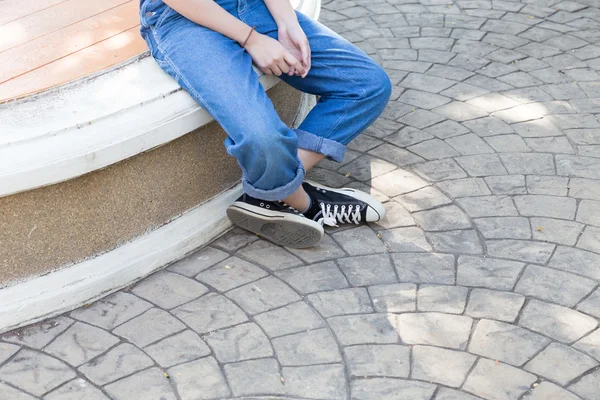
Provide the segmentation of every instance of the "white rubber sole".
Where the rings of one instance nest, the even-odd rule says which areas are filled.
[[[250,205],[246,203],[237,201],[227,208],[227,214],[230,220],[236,225],[244,229],[254,233],[276,244],[287,247],[296,248],[304,248],[316,245],[322,238],[324,234],[323,227],[319,223],[304,217],[296,215],[277,212]]]
[[[382,220],[386,215],[386,210],[382,203],[369,194],[359,190],[351,188],[332,188],[312,181],[306,180],[306,182],[315,187],[326,190],[351,196],[369,205],[370,210],[367,210],[367,222],[376,222]]]

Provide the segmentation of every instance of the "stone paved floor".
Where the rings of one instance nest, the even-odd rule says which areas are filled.
[[[318,248],[287,251],[236,229],[206,248],[129,288],[81,309],[37,325],[0,336],[0,398],[14,400],[186,399],[277,398],[340,400],[510,400],[600,400],[600,289],[600,74],[600,9],[598,0],[335,0],[324,3],[322,19],[384,65],[395,85],[392,101],[381,119],[352,145],[342,166],[324,162],[310,174],[328,185],[367,188],[388,204],[389,219],[378,225],[332,230]]]

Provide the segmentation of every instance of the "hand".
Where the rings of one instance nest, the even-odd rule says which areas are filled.
[[[300,76],[303,78],[307,75],[311,67],[311,52],[308,40],[304,32],[296,20],[295,22],[285,26],[280,26],[278,32],[278,38],[283,47],[295,57],[299,60],[301,60],[304,68],[304,72],[298,69],[292,70],[287,74],[291,76],[295,74]]]
[[[246,44],[245,48],[248,52],[257,66],[267,75],[275,75],[279,76],[284,73],[288,73],[293,67],[293,70],[304,73],[305,69],[298,59],[294,56],[279,42],[267,36],[254,31],[251,34]]]

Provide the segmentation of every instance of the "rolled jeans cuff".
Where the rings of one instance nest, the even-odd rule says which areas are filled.
[[[267,190],[257,188],[250,184],[245,175],[242,179],[243,190],[252,197],[263,200],[272,201],[279,201],[285,199],[296,191],[301,185],[305,176],[305,170],[300,160],[298,160],[298,167],[296,171],[296,175],[293,180],[282,186],[273,189]]]
[[[298,147],[310,151],[325,155],[326,157],[338,162],[342,162],[346,151],[346,146],[333,140],[321,137],[299,129],[295,129],[298,140]]]

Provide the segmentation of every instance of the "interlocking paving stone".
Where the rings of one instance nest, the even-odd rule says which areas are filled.
[[[516,399],[523,395],[537,379],[534,375],[523,371],[514,367],[501,363],[497,364],[492,360],[480,359],[464,384],[463,389],[486,399],[493,400],[509,400]]]
[[[477,358],[473,355],[463,352],[427,346],[414,346],[412,355],[413,360],[411,377],[417,379],[425,381],[438,383],[452,387],[459,387]]]
[[[475,219],[474,222],[478,229],[485,238],[490,239],[530,239],[532,236],[529,220],[522,217],[489,217]]]
[[[414,191],[427,186],[427,182],[407,171],[397,169],[396,170],[376,178],[371,181],[372,186],[386,195],[391,197]]]
[[[241,309],[228,299],[223,296],[213,293],[211,293],[189,303],[182,305],[171,312],[199,334],[206,333],[226,327],[232,326],[247,321],[247,317]]]
[[[364,155],[345,165],[339,171],[349,175],[360,181],[365,181],[386,173],[396,169],[395,165],[371,156]]]
[[[183,259],[173,264],[167,268],[170,271],[178,273],[189,277],[193,277],[202,271],[223,260],[229,256],[226,252],[212,247],[205,247]]]
[[[424,211],[418,212],[413,215],[417,224],[427,231],[441,231],[453,229],[462,229],[471,227],[471,222],[465,213],[455,205],[451,205],[449,206],[443,207],[428,211]]]
[[[398,393],[402,393],[403,397],[413,400],[430,400],[436,388],[436,386],[429,383],[414,381],[397,380],[381,378],[372,378],[374,379],[356,380],[351,383],[351,392],[353,400],[393,400],[397,399]]]
[[[577,244],[577,247],[587,250],[594,251],[592,252],[600,253],[600,228],[593,227],[587,226],[584,231],[579,240]]]
[[[527,152],[531,150],[524,140],[520,136],[516,135],[508,134],[503,135],[493,136],[485,138],[486,142],[498,153],[513,152]]]
[[[300,300],[300,297],[287,285],[274,277],[270,276],[228,292],[227,296],[238,304],[243,309],[250,314],[256,314],[286,305],[293,302]]]
[[[212,332],[205,336],[205,340],[213,350],[218,361],[222,363],[227,363],[241,361],[249,359],[268,357],[273,356],[273,350],[268,339],[259,326],[253,323],[248,323]]]
[[[427,311],[433,311],[454,314],[461,314],[464,310],[468,292],[467,288],[458,286],[434,285],[421,285],[417,295],[417,309],[422,312]]]
[[[374,308],[376,312],[385,313],[394,313],[410,311],[415,311],[416,307],[416,285],[409,283],[378,285],[369,287],[368,290],[373,302]]]
[[[306,398],[325,398],[335,400],[347,400],[347,394],[345,388],[345,381],[344,366],[337,364],[338,365],[324,365],[293,367],[282,367],[282,374],[285,379],[285,389],[286,393],[294,396]]]
[[[444,387],[440,387],[438,391],[436,396],[436,400],[479,400],[480,398],[455,389],[451,389]]]
[[[515,288],[515,291],[524,295],[537,298],[569,307],[573,307],[596,287],[597,283],[592,280],[550,268],[542,267],[529,264],[526,268]]]
[[[266,241],[261,240],[253,243],[243,249],[239,250],[237,254],[247,259],[252,262],[262,266],[272,271],[276,271],[282,269],[302,265],[302,262],[296,257],[281,247]]]
[[[1,336],[1,339],[8,342],[25,345],[33,348],[40,349],[47,345],[51,341],[75,322],[67,317],[62,316],[56,318],[50,319],[30,326],[6,333]]]
[[[596,370],[596,371],[590,374],[585,376],[573,385],[569,386],[569,389],[580,396],[586,400],[592,400],[597,396],[598,392],[598,388],[600,384],[600,370]]]
[[[587,371],[597,366],[599,363],[590,357],[563,344],[557,343],[552,343],[533,359],[525,365],[524,369],[550,380],[563,385],[578,377]]]
[[[559,246],[547,266],[581,275],[594,279],[600,279],[600,271],[597,267],[600,262],[600,255],[591,252],[564,246]]]
[[[430,140],[419,143],[412,146],[408,147],[408,150],[428,160],[434,160],[458,156],[460,154],[457,152],[445,142],[439,139],[435,138]]]
[[[329,261],[304,267],[299,267],[292,269],[281,271],[277,273],[278,277],[300,292],[306,294],[321,291],[346,288],[348,285],[344,276],[334,262]]]
[[[324,323],[315,311],[304,302],[297,302],[276,310],[257,315],[254,319],[259,324],[269,337],[275,337],[306,330],[316,329],[324,326]]]
[[[46,400],[76,400],[80,399],[93,400],[108,400],[108,397],[103,394],[100,390],[94,387],[88,382],[81,378],[77,378],[73,380],[53,391],[49,394],[43,397]],[[16,400],[22,399],[19,397],[7,397],[7,399]],[[2,394],[0,388],[0,395]],[[23,400],[27,400],[24,397]]]
[[[120,326],[113,331],[114,334],[125,338],[140,347],[144,347],[165,337],[185,329],[185,325],[167,312],[163,310],[154,308]]]
[[[397,326],[398,332],[404,343],[429,345],[459,349],[465,349],[469,336],[473,320],[470,317],[437,313],[405,313],[397,316]]]
[[[338,265],[352,286],[363,286],[379,284],[392,283],[397,281],[395,272],[389,257],[386,253],[379,255],[372,255],[344,258],[337,260]]]
[[[272,343],[280,363],[285,366],[297,366],[335,363],[341,361],[341,356],[338,349],[337,344],[327,329],[319,329],[311,331],[303,332],[274,339]]]
[[[346,230],[333,234],[333,237],[348,254],[353,255],[360,255],[386,252],[386,247],[377,236],[377,235],[369,226],[362,226],[357,228]]]
[[[510,197],[502,196],[481,196],[477,197],[468,197],[457,199],[456,201],[461,207],[471,218],[488,217],[514,216],[518,215],[517,211]]]
[[[579,204],[577,215],[577,221],[587,224],[598,226],[600,226],[600,201],[586,200],[582,200]]]
[[[27,394],[0,382],[0,397],[13,400],[35,400],[34,397]]]
[[[134,398],[157,398],[163,400],[176,400],[177,398],[172,387],[163,375],[164,373],[159,369],[154,367],[121,380],[106,386],[105,390],[116,400],[128,400]]]
[[[597,330],[584,337],[575,343],[573,347],[593,357],[600,362],[600,330]]]
[[[265,271],[250,263],[237,257],[230,257],[211,268],[197,275],[196,279],[206,284],[211,286],[220,291],[227,291],[259,279],[267,275]]]
[[[401,167],[404,166],[413,164],[424,161],[424,159],[404,149],[399,148],[392,144],[386,143],[373,149],[368,153],[384,160],[395,164]]]
[[[350,289],[344,289],[318,293],[307,296],[307,299],[311,304],[322,316],[327,317],[339,315],[356,314],[369,313],[373,311],[371,305],[370,299],[366,289],[362,288],[354,288]]]
[[[0,368],[0,373],[2,380],[35,395],[39,396],[49,391],[70,380],[76,376],[74,371],[65,364],[47,355],[26,349],[22,349],[9,361]]]
[[[198,282],[174,273],[166,272],[159,272],[141,281],[131,291],[136,295],[155,304],[164,309],[170,309],[197,298],[208,292],[207,288]]]
[[[432,244],[434,251],[449,253],[480,254],[483,252],[481,244],[475,231],[471,230],[457,230],[459,231],[436,232],[429,232],[425,235]]]
[[[103,330],[80,322],[77,322],[72,325],[49,345],[44,348],[45,352],[54,355],[60,359],[65,361],[74,366],[80,365],[90,360],[96,356],[104,352],[114,345],[119,342],[118,338]]]
[[[145,348],[144,352],[154,359],[159,365],[166,368],[177,364],[181,364],[187,362],[209,355],[211,351],[205,343],[197,334],[190,330],[186,330],[173,336],[171,336]]]
[[[549,343],[548,339],[540,335],[514,325],[504,323],[486,319],[483,319],[478,322],[470,342],[469,348],[469,352],[516,366],[520,366],[524,364],[529,360]]]
[[[526,177],[528,194],[562,196],[566,196],[568,189],[568,178],[551,176],[540,176],[530,175]]]
[[[490,195],[491,193],[483,178],[465,178],[463,179],[450,180],[437,183],[437,186],[451,197],[456,198],[472,196]]]
[[[578,310],[585,313],[593,316],[600,319],[600,289],[597,289],[588,297],[580,303],[577,307]]]
[[[404,378],[408,378],[410,371],[410,349],[408,346],[396,345],[357,345],[344,348],[344,356],[348,370],[349,376],[358,378],[366,376],[377,377]]]
[[[565,307],[535,300],[531,300],[525,307],[522,313],[519,323],[522,326],[550,337],[559,341],[567,343],[575,341],[594,329],[599,324],[595,319],[581,313]]]
[[[117,380],[123,377],[144,369],[152,365],[153,361],[139,349],[130,344],[123,343],[103,355],[96,358],[77,369],[90,380],[97,385],[103,385]]]
[[[248,234],[248,232],[243,230],[240,228],[235,228],[230,231],[212,243],[212,247],[213,246],[229,252],[235,251],[259,239],[257,236]]]
[[[316,246],[304,249],[288,249],[305,262],[312,263],[346,256],[346,254],[333,240],[329,235],[325,235],[321,241]]]
[[[414,226],[415,222],[413,218],[406,208],[401,205],[398,201],[397,197],[395,201],[391,201],[386,204],[386,216],[381,220],[372,224],[371,226],[374,230],[389,229],[397,227]]]
[[[70,313],[71,317],[105,329],[110,330],[132,318],[137,316],[152,307],[153,305],[135,296],[125,292],[117,292],[96,302],[87,307],[80,308]]]
[[[447,120],[426,128],[425,129],[426,132],[430,133],[440,139],[446,139],[465,134],[470,132],[469,130],[459,123],[451,120]]]
[[[432,161],[425,163],[416,165],[414,168],[417,173],[426,179],[433,181],[438,181],[450,179],[464,178],[467,176],[465,172],[454,160],[449,159],[445,160]]]
[[[507,172],[497,155],[473,155],[469,156],[457,157],[456,160],[461,167],[470,175],[475,177],[493,175],[505,175]]]
[[[555,218],[566,219],[574,219],[576,210],[576,200],[571,198],[554,196],[538,195],[523,195],[514,197],[515,204],[521,215],[526,216],[535,216]]]
[[[383,230],[379,232],[382,240],[392,251],[399,252],[405,251],[406,252],[424,252],[431,251],[431,246],[425,238],[424,232],[419,227],[407,227],[403,228],[396,228],[388,230]]]
[[[534,388],[530,393],[526,394],[523,398],[525,400],[579,400],[579,397],[568,391],[548,381],[544,381]]]
[[[474,318],[485,318],[508,322],[514,322],[525,301],[525,297],[516,293],[498,291],[483,289],[473,289],[471,292],[465,314]]]
[[[576,222],[545,218],[532,218],[531,220],[533,236],[533,239],[567,245],[574,245],[583,229],[584,225]]]
[[[524,264],[520,262],[494,259],[482,257],[461,256],[458,260],[457,280],[457,284],[466,286],[485,287],[492,289],[503,290],[511,290],[515,284],[520,273],[523,270]]]
[[[11,357],[18,351],[20,347],[18,346],[6,343],[0,343],[0,365],[2,364]]]
[[[228,396],[230,392],[222,372],[214,358],[207,357],[202,359],[194,361],[171,368],[167,371],[170,377],[174,381],[181,398],[202,400]]]
[[[498,118],[494,117],[486,117],[478,119],[463,122],[462,124],[478,135],[482,137],[492,136],[504,134],[509,134],[514,133],[514,130],[505,122]]]
[[[398,334],[394,326],[394,315],[390,314],[365,314],[361,315],[355,315],[331,317],[327,321],[340,343],[345,346],[357,344],[376,343],[382,344],[389,343],[398,343],[399,339]]]
[[[552,254],[556,245],[548,243],[531,241],[506,239],[508,240],[490,240],[486,241],[488,252],[488,254],[494,257],[505,258],[513,260],[536,263],[545,264]]]

